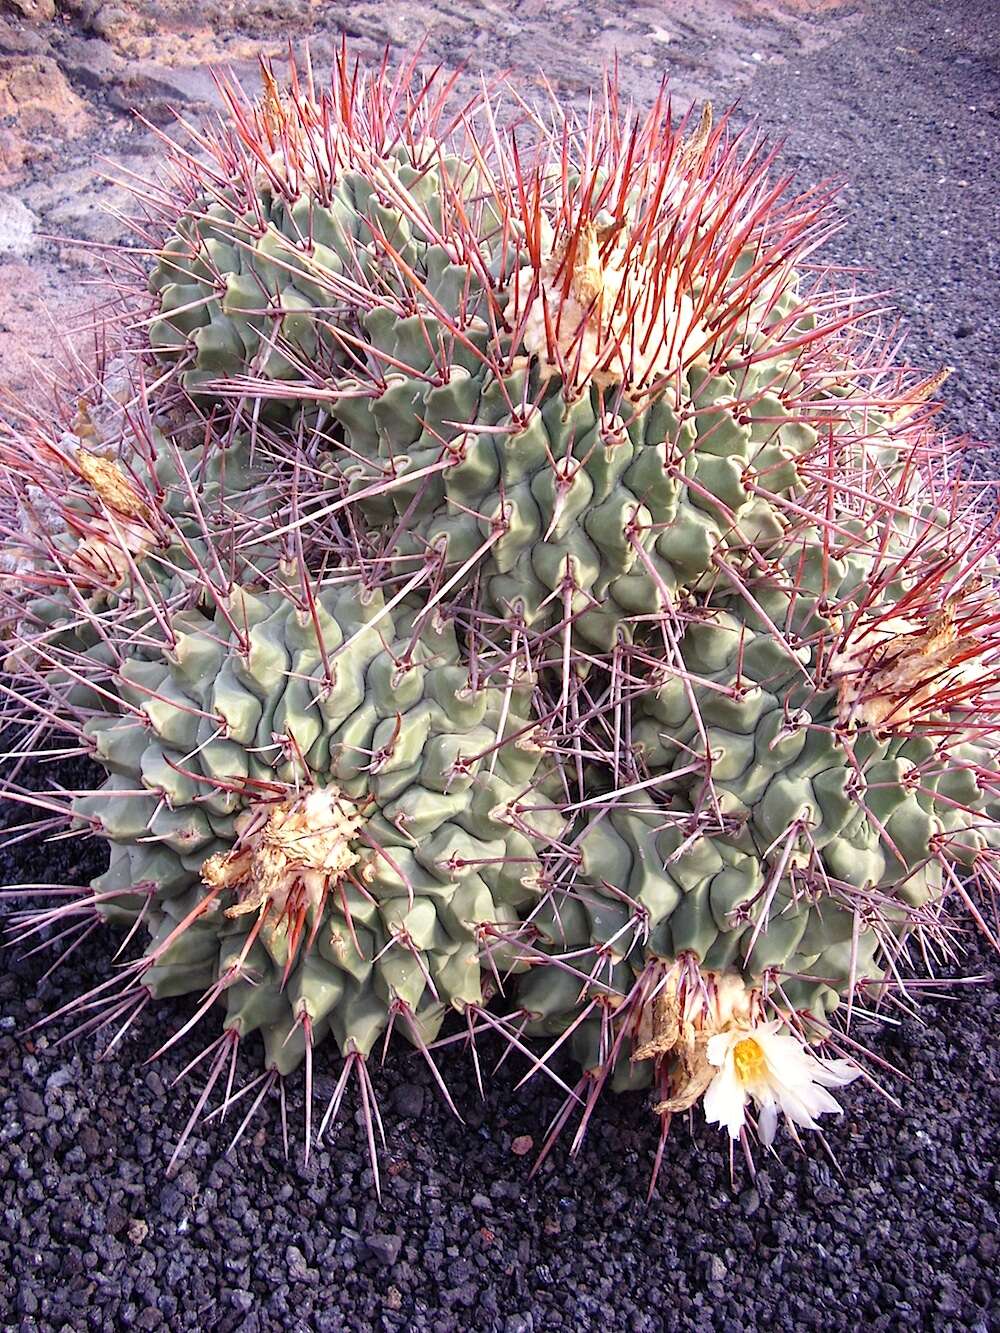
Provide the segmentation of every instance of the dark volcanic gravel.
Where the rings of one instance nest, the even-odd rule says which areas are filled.
[[[916,365],[956,368],[942,393],[950,429],[1000,446],[1000,401],[996,365],[1000,336],[1000,246],[998,224],[1000,105],[1000,11],[994,1],[876,0],[841,40],[807,57],[765,66],[740,100],[741,112],[756,118],[769,134],[784,139],[780,167],[797,172],[802,187],[829,178],[845,182],[841,198],[844,229],[822,253],[871,270],[858,276],[863,290],[889,292],[910,333],[907,354]]]
[[[701,1123],[674,1128],[653,1206],[643,1205],[655,1135],[642,1097],[608,1099],[575,1161],[560,1146],[536,1181],[512,1144],[524,1135],[539,1143],[559,1099],[547,1085],[511,1091],[519,1071],[506,1064],[492,1079],[482,1105],[466,1057],[446,1051],[440,1063],[466,1123],[451,1118],[419,1058],[400,1046],[375,1073],[386,1122],[382,1206],[376,1204],[354,1104],[325,1147],[302,1163],[302,1083],[289,1087],[290,1161],[283,1157],[277,1098],[266,1106],[232,1161],[222,1156],[237,1122],[199,1127],[173,1180],[165,1165],[192,1102],[192,1088],[167,1086],[215,1031],[205,1026],[152,1067],[142,1062],[191,1009],[164,1004],[103,1064],[91,1039],[55,1049],[52,1035],[17,1035],[40,1015],[103,979],[112,949],[111,935],[40,987],[43,959],[0,963],[0,1326],[12,1329],[494,1329],[512,1333],[557,1329],[969,1329],[984,1333],[997,1323],[997,996],[995,986],[959,990],[875,1038],[875,1049],[909,1076],[887,1080],[902,1110],[857,1085],[843,1094],[848,1113],[827,1132],[844,1175],[835,1173],[814,1140],[804,1156],[783,1139],[752,1181],[739,1163],[732,1187],[722,1140]],[[789,141],[785,160],[807,179],[836,172],[849,178],[850,225],[834,249],[872,265],[871,285],[895,287],[914,324],[913,359],[951,361],[961,369],[947,395],[954,425],[996,435],[996,297],[995,224],[997,87],[988,4],[884,4],[844,25],[844,38],[814,55],[760,70],[742,105]],[[95,870],[80,847],[59,843],[0,858],[0,880],[80,883]],[[996,971],[970,933],[965,973]],[[316,1095],[325,1102],[333,1081],[324,1071]]]

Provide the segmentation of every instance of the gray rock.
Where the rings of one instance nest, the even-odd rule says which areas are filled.
[[[35,230],[38,218],[17,196],[3,192],[0,196],[0,254],[23,256],[28,254],[35,248]]]
[[[402,1244],[402,1236],[390,1233],[376,1232],[365,1237],[365,1245],[370,1255],[380,1263],[390,1266],[394,1265],[398,1258]]]
[[[396,1114],[402,1118],[409,1118],[418,1119],[423,1112],[425,1099],[424,1089],[418,1085],[411,1083],[404,1083],[395,1090],[393,1101]]]

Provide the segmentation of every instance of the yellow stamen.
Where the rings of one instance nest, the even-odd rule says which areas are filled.
[[[733,1049],[733,1056],[736,1073],[741,1083],[746,1084],[757,1081],[764,1072],[766,1067],[766,1061],[763,1050],[757,1041],[751,1037],[747,1037],[738,1042]]]

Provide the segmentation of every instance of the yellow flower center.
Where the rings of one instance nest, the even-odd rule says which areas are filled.
[[[763,1050],[757,1041],[750,1036],[739,1041],[733,1049],[733,1056],[736,1073],[740,1081],[745,1084],[758,1080],[765,1070],[766,1062]]]

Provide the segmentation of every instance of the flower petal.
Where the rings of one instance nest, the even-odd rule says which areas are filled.
[[[744,1030],[736,1029],[718,1033],[710,1037],[706,1046],[706,1054],[709,1061],[713,1066],[722,1067],[725,1063],[730,1053],[737,1042],[748,1034]]]
[[[828,1087],[845,1086],[859,1077],[862,1071],[850,1061],[845,1059],[828,1059],[816,1058],[815,1062],[819,1067],[813,1075],[814,1081]]]
[[[739,1024],[712,1036],[707,1043],[707,1058],[718,1070],[705,1095],[706,1117],[712,1122],[726,1125],[733,1138],[737,1138],[745,1123],[747,1102],[751,1099],[758,1110],[758,1134],[763,1144],[770,1146],[775,1136],[780,1112],[792,1123],[807,1129],[818,1130],[817,1118],[824,1114],[842,1114],[842,1108],[826,1088],[845,1086],[861,1073],[850,1061],[817,1057],[798,1035],[787,1030],[779,1019],[757,1024]],[[746,1067],[738,1066],[734,1056],[740,1042],[750,1038],[759,1049],[764,1061],[744,1062]]]
[[[778,1110],[777,1103],[773,1100],[768,1100],[761,1105],[758,1120],[758,1131],[761,1142],[768,1147],[773,1143],[777,1128]]]
[[[809,1129],[818,1129],[814,1115],[820,1114],[821,1110],[817,1108],[814,1114],[813,1107],[794,1092],[786,1088],[776,1088],[776,1095],[782,1111],[787,1118],[801,1127]]]
[[[726,1126],[732,1139],[738,1139],[745,1123],[745,1110],[747,1098],[740,1081],[730,1066],[721,1070],[711,1082],[704,1095],[704,1109],[708,1122]]]

